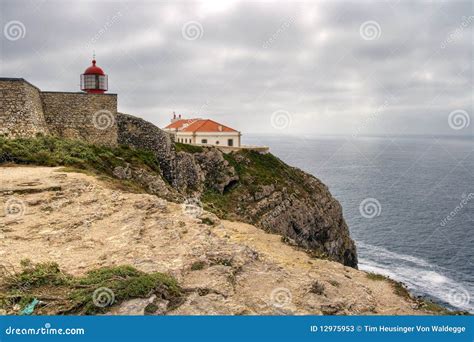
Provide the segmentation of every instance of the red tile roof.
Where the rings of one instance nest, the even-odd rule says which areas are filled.
[[[184,124],[188,124],[198,119],[179,119],[165,127],[167,129],[180,129]]]
[[[167,129],[176,129],[183,132],[238,132],[236,130],[209,119],[182,119],[177,121],[176,121],[165,127]]]

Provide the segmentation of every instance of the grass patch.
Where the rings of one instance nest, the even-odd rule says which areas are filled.
[[[204,261],[197,261],[195,262],[191,265],[191,269],[192,271],[196,271],[201,270],[205,268],[206,264]]]
[[[276,157],[269,153],[265,154],[261,154],[255,151],[247,150],[243,150],[223,155],[225,159],[236,171],[240,181],[233,184],[222,194],[210,188],[206,189],[201,197],[206,209],[212,212],[221,218],[228,219],[237,219],[256,224],[260,218],[258,211],[253,217],[248,217],[249,209],[256,200],[251,200],[266,186],[273,186],[274,191],[280,191],[285,189],[285,191],[301,198],[310,197],[313,195],[304,183],[305,178],[300,170],[289,166]],[[245,203],[241,201],[245,197]]]
[[[325,285],[317,281],[316,281],[311,284],[311,286],[309,292],[312,293],[319,295],[323,295],[325,291]]]
[[[211,266],[218,265],[220,265],[228,267],[232,267],[233,262],[232,259],[226,258],[221,258],[220,257],[213,259],[211,262]]]
[[[176,152],[198,153],[200,153],[204,151],[204,148],[200,146],[192,145],[188,144],[180,143],[175,142],[175,146]]]
[[[25,139],[7,139],[0,136],[0,164],[12,162],[18,164],[31,164],[43,166],[64,166],[71,170],[81,170],[95,174],[104,174],[112,176],[115,167],[120,166],[124,167],[128,164],[144,168],[159,173],[160,169],[158,161],[153,153],[145,150],[135,149],[125,146],[111,147],[101,146],[90,144],[77,140],[70,140],[49,136],[38,136],[40,137]]]
[[[371,273],[367,273],[366,276],[370,279],[375,281],[379,281],[386,280],[391,284],[395,294],[401,297],[406,299],[415,301],[418,305],[418,309],[428,311],[438,315],[469,315],[469,313],[464,311],[453,311],[446,308],[441,305],[435,303],[430,300],[422,298],[414,298],[404,285],[400,282],[391,279],[385,276],[379,274]]]
[[[472,315],[469,312],[465,311],[454,310],[450,310],[443,306],[433,302],[431,300],[423,298],[419,298],[417,299],[416,299],[418,303],[418,308],[421,309],[431,312],[434,314],[439,315],[464,315],[468,316]]]
[[[366,273],[366,277],[371,280],[376,281],[388,281],[392,286],[394,290],[394,293],[399,296],[407,299],[411,299],[412,297],[411,295],[404,285],[400,282],[398,282],[386,276],[380,274],[372,273]]]
[[[390,279],[385,276],[380,274],[370,273],[366,273],[366,276],[368,279],[376,281],[388,280]]]
[[[170,310],[180,305],[183,299],[183,292],[174,278],[162,273],[148,273],[142,272],[130,266],[105,267],[90,271],[81,277],[74,277],[61,271],[57,263],[44,263],[34,264],[27,260],[22,262],[22,270],[18,273],[10,273],[6,272],[0,281],[0,307],[11,313],[17,313],[13,307],[18,306],[22,309],[35,298],[41,302],[35,309],[34,314],[46,315],[73,314],[89,315],[107,312],[111,305],[115,305],[132,298],[146,298],[154,294],[169,301],[168,308]]]
[[[214,219],[213,221],[212,219],[208,217],[205,217],[201,219],[201,223],[207,225],[211,226],[215,225]]]

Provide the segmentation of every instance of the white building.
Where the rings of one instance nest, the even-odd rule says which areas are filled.
[[[170,124],[163,129],[175,135],[175,141],[183,143],[201,145],[211,145],[220,146],[241,147],[241,133],[236,130],[209,119],[183,119],[180,114],[177,118],[175,113]]]

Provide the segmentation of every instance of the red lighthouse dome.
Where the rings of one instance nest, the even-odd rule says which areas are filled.
[[[81,76],[81,90],[82,90],[88,93],[95,94],[103,94],[108,88],[108,77],[100,67],[96,66],[96,61],[94,58],[92,61],[92,65],[87,68]]]

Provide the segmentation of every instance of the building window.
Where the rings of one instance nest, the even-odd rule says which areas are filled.
[[[202,139],[201,142],[203,144],[207,144],[207,139]]]
[[[107,90],[108,84],[107,76],[105,75],[83,75],[85,74],[81,75],[81,89],[96,89]]]
[[[233,139],[228,139],[228,146],[233,146]]]

